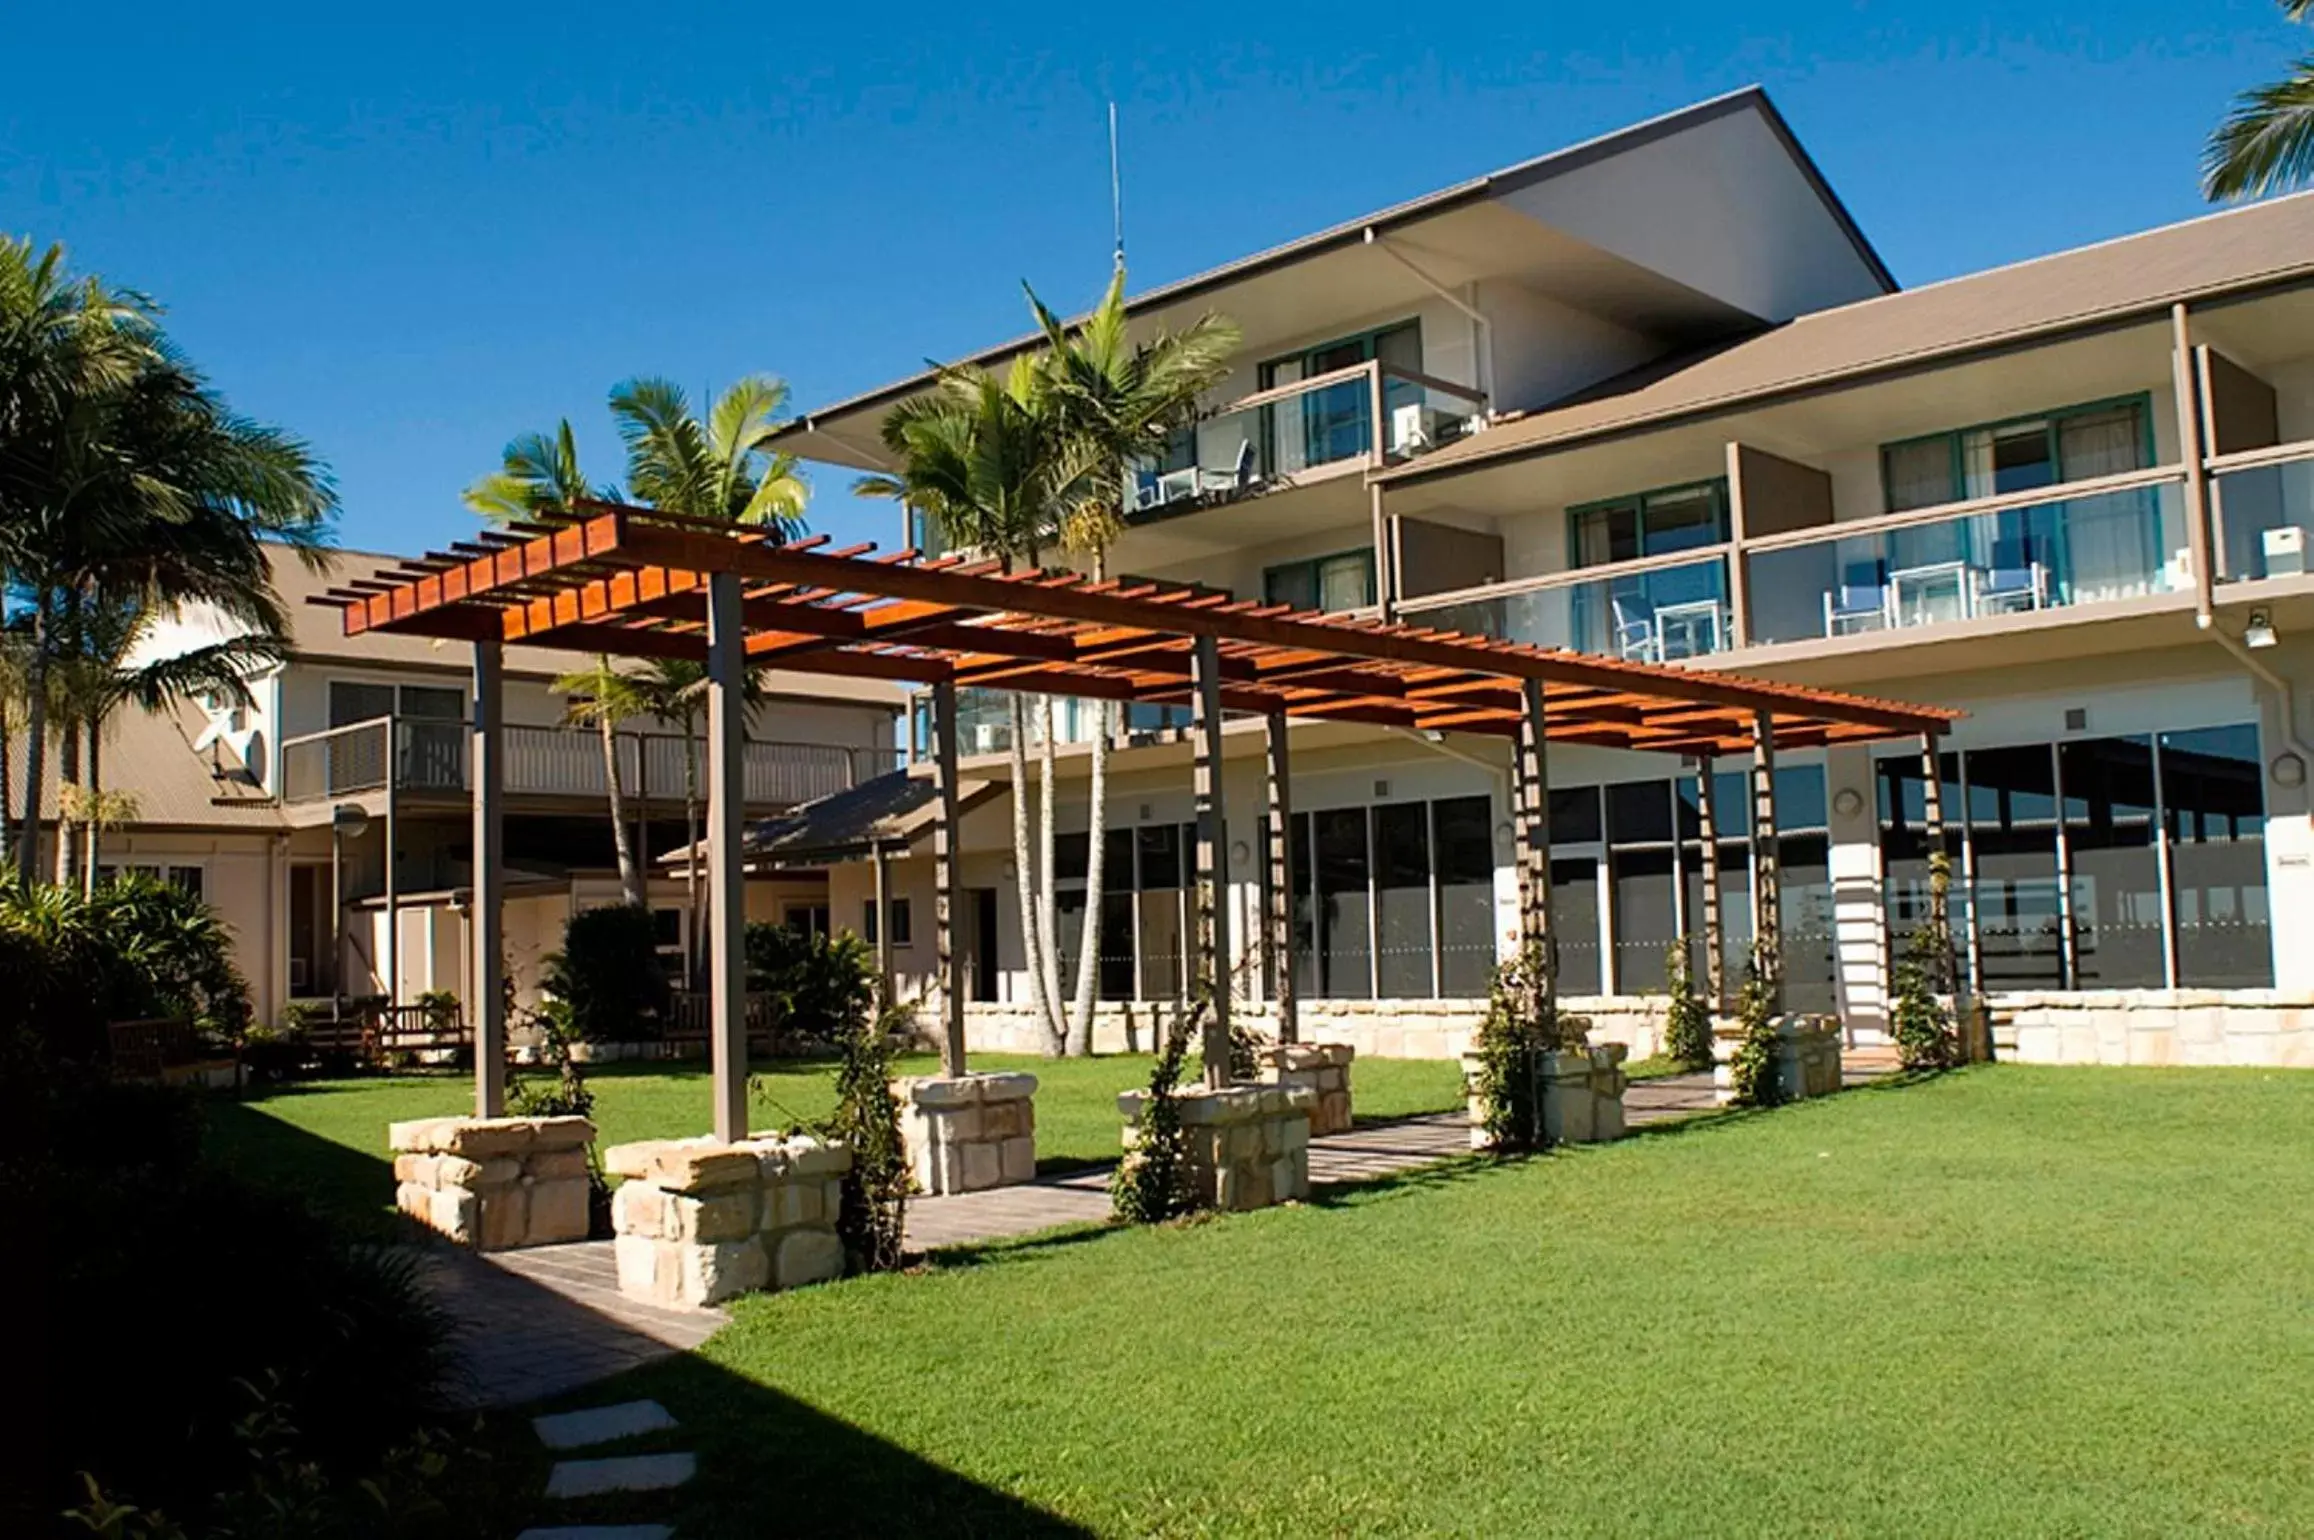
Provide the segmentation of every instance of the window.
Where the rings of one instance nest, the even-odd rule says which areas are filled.
[[[908,946],[912,944],[912,915],[911,900],[903,897],[889,899],[891,942],[896,946]]]
[[[1952,922],[1968,968],[1987,991],[2024,988],[2271,987],[2273,973],[2257,728],[2242,725],[2158,734],[1976,749],[1942,757],[1948,855],[1955,875]],[[1880,761],[1882,859],[1892,953],[1899,954],[1928,907],[1920,762],[1904,755]]]
[[[1283,475],[1364,455],[1371,451],[1368,382],[1354,377],[1340,384],[1294,396],[1260,409],[1263,462],[1269,472]],[[1389,366],[1420,373],[1423,359],[1418,321],[1410,320],[1262,362],[1256,375],[1260,389],[1268,390],[1353,367],[1377,359]],[[1422,398],[1421,387],[1410,381],[1384,376],[1384,411]]]
[[[1370,607],[1377,602],[1374,555],[1369,548],[1315,559],[1270,567],[1264,573],[1265,602],[1333,613]]]
[[[1438,905],[1438,964],[1440,996],[1452,999],[1475,999],[1487,996],[1496,959],[1492,799],[1481,795],[1437,801],[1432,807]]]
[[[1886,511],[1898,512],[2126,472],[2151,465],[2153,453],[2148,397],[2109,401],[2062,409],[2042,416],[1958,429],[1882,447],[1882,476]]]
[[[1377,991],[1381,998],[1429,998],[1434,992],[1432,936],[1432,856],[1427,803],[1401,803],[1373,807],[1371,829],[1377,950]]]
[[[790,903],[783,909],[783,923],[791,930],[807,936],[821,937],[830,934],[830,908],[825,904],[806,904]]]
[[[1728,539],[1727,483],[1722,477],[1568,509],[1572,564],[1579,567],[1636,559],[1718,544]]]
[[[334,679],[329,685],[329,726],[337,728],[396,714],[429,722],[464,723],[466,715],[466,695],[462,689],[454,687],[388,684]]]

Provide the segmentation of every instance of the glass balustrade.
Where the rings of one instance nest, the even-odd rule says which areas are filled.
[[[1718,654],[1730,645],[1726,558],[1717,554],[1691,562],[1634,573],[1573,581],[1519,593],[1440,606],[1405,605],[1402,612],[1410,621],[1500,639],[1655,664]]]
[[[1128,514],[1150,517],[1276,489],[1312,475],[1346,472],[1373,461],[1374,373],[1360,369],[1294,386],[1282,386],[1207,417],[1180,436],[1167,454],[1133,468],[1124,493]],[[1395,464],[1459,440],[1485,424],[1486,399],[1475,390],[1385,367],[1381,371],[1382,457]]]
[[[2218,581],[2229,582],[2304,575],[2309,569],[2309,552],[2314,550],[2314,460],[2301,460],[2223,473],[2213,478],[2213,509],[2221,533]]]
[[[2189,589],[2192,581],[2181,486],[2174,482],[1927,522],[1877,534],[1839,535],[1750,555],[1750,633],[1754,644],[1792,642],[2089,604]]]

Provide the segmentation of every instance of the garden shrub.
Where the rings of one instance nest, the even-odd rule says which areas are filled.
[[[1537,1092],[1537,1058],[1542,1054],[1584,1045],[1590,1025],[1585,1018],[1559,1015],[1552,990],[1547,944],[1531,939],[1510,959],[1497,966],[1490,987],[1489,1004],[1472,1046],[1479,1065],[1476,1084],[1488,1146],[1502,1152],[1539,1148],[1544,1142],[1540,1101]]]
[[[1891,1020],[1893,1033],[1904,1068],[1914,1071],[1935,1071],[1950,1068],[1961,1062],[1961,1045],[1955,1017],[1939,997],[1955,988],[1951,977],[1952,940],[1948,925],[1935,918],[1943,905],[1932,905],[1931,917],[1914,931],[1891,979]],[[1940,899],[1949,885],[1949,857],[1940,850],[1931,855],[1931,883]]]
[[[877,972],[873,950],[853,933],[813,934],[781,924],[758,922],[746,926],[745,945],[749,990],[769,993],[778,1031],[813,1045],[834,1046],[849,1038],[874,1017]]]
[[[1708,1069],[1714,1064],[1713,1035],[1713,1009],[1700,997],[1695,986],[1688,938],[1675,940],[1667,950],[1667,989],[1669,995],[1663,1053],[1688,1070]]]
[[[913,1184],[901,1126],[901,1107],[892,1083],[894,1039],[906,1022],[908,1013],[886,1002],[872,1020],[862,1017],[838,1040],[842,1055],[836,1079],[837,1107],[822,1129],[823,1136],[849,1146],[853,1163],[844,1178],[837,1230],[845,1248],[848,1268],[855,1273],[897,1270],[902,1265],[906,1199]]]
[[[658,1037],[665,1016],[668,986],[652,915],[646,908],[617,904],[579,911],[567,921],[562,949],[545,959],[542,982],[545,991],[568,1006],[572,1029],[586,1041],[630,1041]]]
[[[1202,998],[1172,1023],[1153,1069],[1133,1146],[1112,1171],[1110,1186],[1113,1217],[1125,1223],[1156,1224],[1183,1215],[1193,1207],[1186,1134],[1181,1121],[1178,1097],[1190,1042],[1200,1033],[1208,1003]]]
[[[1773,1009],[1771,991],[1756,950],[1747,965],[1738,998],[1739,1039],[1730,1064],[1734,1104],[1742,1106],[1771,1108],[1785,1100],[1781,1076],[1778,1071],[1778,1019]]]
[[[247,1030],[252,1016],[248,986],[234,966],[231,936],[212,909],[193,896],[148,878],[127,876],[100,887],[89,897],[72,887],[0,881],[0,998],[39,1033],[51,1051],[71,1060],[95,1061],[106,1052],[106,1027],[109,1022],[160,1017],[188,1020],[212,1041],[234,1042]]]

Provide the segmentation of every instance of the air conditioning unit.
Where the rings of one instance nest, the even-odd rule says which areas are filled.
[[[2261,539],[2265,576],[2272,577],[2303,575],[2306,571],[2305,530],[2293,524],[2264,530]]]
[[[972,726],[971,739],[972,751],[979,754],[996,753],[1003,747],[1000,736],[1002,730],[1001,724],[987,723],[977,723]]]

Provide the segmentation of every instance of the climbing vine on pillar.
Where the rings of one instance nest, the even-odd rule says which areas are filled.
[[[1690,940],[1683,936],[1669,945],[1666,962],[1668,1001],[1663,1053],[1689,1071],[1708,1068],[1713,1064],[1713,1013],[1696,990],[1690,958]]]
[[[1786,1099],[1778,1065],[1779,1035],[1773,984],[1766,968],[1774,961],[1756,946],[1738,996],[1738,1017],[1741,1034],[1730,1065],[1735,1105],[1771,1108]]]

